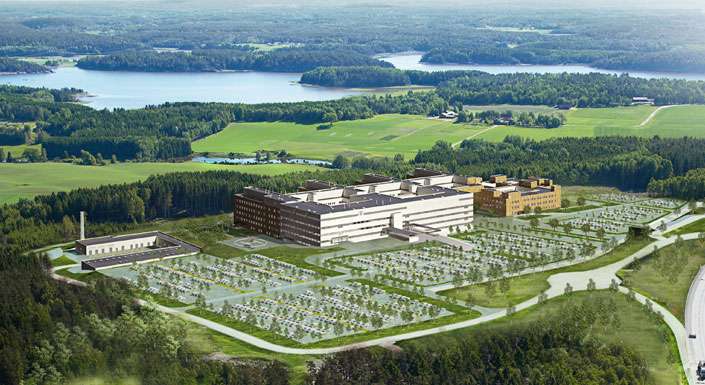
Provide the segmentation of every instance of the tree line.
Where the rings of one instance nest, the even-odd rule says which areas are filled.
[[[688,200],[697,200],[705,198],[705,168],[697,168],[689,171],[684,175],[673,176],[665,179],[653,180],[648,184],[647,191],[652,194],[656,195],[673,197]]]
[[[626,75],[615,75],[595,73],[585,74],[572,73],[546,74],[517,73],[493,74],[477,71],[439,71],[431,72],[368,67],[333,67],[331,68],[319,68],[302,74],[301,82],[325,86],[350,87],[381,87],[411,85],[424,85],[437,86],[437,94],[451,104],[484,105],[494,104],[555,105],[566,104],[579,107],[606,107],[631,105],[633,97],[648,97],[654,99],[657,105],[674,104],[705,104],[705,82],[663,78],[646,79],[633,77]]]
[[[188,339],[182,321],[170,318],[151,308],[137,306],[134,301],[136,293],[125,283],[105,277],[96,279],[89,287],[79,287],[57,282],[49,276],[50,261],[44,256],[35,254],[23,255],[12,248],[0,247],[0,279],[3,283],[0,292],[0,383],[8,385],[61,385],[82,378],[97,376],[116,382],[128,378],[135,378],[145,385],[197,384],[202,385],[288,385],[289,370],[284,364],[274,361],[229,363],[203,359],[202,355]]]
[[[491,174],[502,173],[516,177],[541,176],[555,179],[559,183],[570,185],[601,185],[618,187],[622,189],[643,191],[652,179],[664,179],[676,175],[682,175],[691,169],[705,167],[705,160],[700,146],[705,146],[705,139],[685,138],[674,139],[670,138],[603,137],[589,138],[557,138],[540,141],[509,136],[499,143],[492,143],[479,140],[465,140],[457,149],[445,142],[437,142],[431,149],[419,151],[413,162],[437,164],[454,173],[481,176],[487,179]]]
[[[49,68],[43,65],[23,60],[14,59],[10,58],[6,58],[0,57],[0,73],[20,73],[24,74],[35,73],[41,73],[52,72]]]
[[[620,323],[614,298],[586,298],[562,307],[557,311],[532,322],[507,323],[476,332],[468,331],[424,338],[403,343],[403,350],[397,352],[376,348],[351,350],[324,357],[320,365],[310,365],[307,384],[324,385],[382,384],[392,385],[413,384],[443,385],[572,384],[649,384],[653,381],[646,360],[631,349],[617,343],[606,343],[598,339],[589,331],[599,328],[614,328]]]
[[[278,176],[263,176],[223,170],[203,172],[183,172],[151,176],[144,181],[128,184],[106,185],[95,188],[84,188],[38,196],[30,200],[22,199],[16,203],[0,206],[0,247],[14,245],[25,251],[45,245],[72,240],[75,232],[73,227],[64,225],[66,221],[77,221],[79,211],[87,211],[90,217],[89,236],[97,236],[116,231],[130,225],[158,218],[172,218],[186,216],[198,216],[232,212],[232,196],[247,186],[256,186],[275,191],[286,192],[296,191],[308,179],[322,179],[345,185],[351,184],[359,179],[367,171],[360,169],[351,169],[342,171],[326,171],[294,173]],[[400,176],[409,171],[409,167],[390,170],[390,174]]]
[[[494,110],[489,110],[476,112],[472,112],[463,110],[461,105],[456,121],[460,123],[467,122],[472,122],[476,120],[482,123],[502,125],[515,125],[523,127],[548,128],[555,128],[559,127],[565,123],[565,116],[560,114],[525,112],[516,113],[512,111],[506,111],[502,112]]]
[[[232,70],[250,70],[274,72],[303,72],[322,66],[370,66],[391,67],[390,63],[375,59],[362,53],[341,47],[326,49],[315,47],[294,47],[265,51],[256,51],[244,49],[199,49],[188,52],[170,52],[138,51],[119,53],[103,56],[90,56],[80,59],[76,65],[80,68],[93,70],[116,71],[175,72],[202,72]]]

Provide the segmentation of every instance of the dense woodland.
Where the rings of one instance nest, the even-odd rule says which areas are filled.
[[[119,160],[129,159],[148,160],[181,158],[191,154],[191,141],[216,133],[232,122],[290,121],[300,123],[329,122],[369,118],[377,114],[395,113],[428,115],[437,114],[447,109],[448,104],[434,93],[411,93],[399,96],[363,96],[336,100],[316,102],[245,104],[207,103],[171,103],[132,110],[119,109],[111,110],[97,110],[74,103],[63,103],[68,97],[72,100],[80,90],[49,90],[7,86],[0,86],[0,120],[18,123],[27,122],[36,122],[35,134],[38,142],[44,143],[49,159],[80,155],[80,151],[85,150],[108,157],[115,155]]]
[[[340,47],[330,49],[320,48],[305,48],[283,48],[265,52],[246,50],[220,49],[196,50],[189,52],[170,52],[138,51],[101,56],[92,56],[80,59],[77,64],[79,68],[95,70],[158,72],[201,72],[231,70],[252,70],[273,72],[304,72],[320,66],[374,66],[391,67],[390,63],[374,59],[365,54]]]
[[[419,151],[414,162],[442,165],[450,171],[466,175],[477,175],[487,178],[492,174],[501,173],[518,177],[539,175],[555,179],[559,183],[569,185],[604,185],[630,190],[644,190],[652,179],[662,179],[677,175],[682,175],[692,169],[705,167],[705,160],[702,156],[702,149],[705,144],[705,139],[685,138],[674,139],[666,138],[607,137],[587,138],[560,138],[538,141],[508,136],[503,142],[493,143],[477,140],[465,140],[458,149],[445,142],[438,142],[431,149]]]
[[[0,74],[5,73],[41,73],[50,72],[51,70],[47,67],[40,64],[32,63],[28,61],[0,57]]]
[[[426,52],[422,60],[435,63],[526,64],[552,64],[581,63],[605,68],[691,72],[705,72],[705,26],[703,13],[686,10],[651,10],[645,7],[603,10],[575,10],[552,7],[544,9],[505,6],[499,9],[483,6],[458,6],[454,4],[368,4],[364,7],[334,7],[332,3],[318,1],[315,6],[300,7],[279,3],[275,6],[254,2],[236,7],[220,6],[216,3],[200,3],[196,6],[181,2],[166,6],[146,3],[124,8],[107,5],[84,4],[80,7],[58,4],[10,3],[1,7],[0,56],[111,54],[137,50],[145,51],[156,48],[233,50],[248,44],[285,44],[325,50],[351,50],[369,56],[380,53],[410,51]]]
[[[620,323],[616,310],[617,306],[612,299],[585,299],[566,306],[557,313],[535,322],[518,325],[507,324],[461,337],[444,335],[404,343],[402,352],[391,352],[387,350],[353,350],[325,357],[320,367],[311,366],[308,385],[346,385],[369,384],[401,385],[405,384],[452,385],[513,385],[526,384],[537,385],[574,384],[589,385],[606,384],[635,385],[652,383],[646,363],[634,352],[616,343],[605,343],[596,339],[590,332],[593,328],[608,328]]]
[[[97,279],[90,287],[78,287],[58,282],[49,277],[47,271],[50,266],[48,258],[36,255],[21,255],[11,248],[0,248],[0,315],[0,383],[4,385],[60,385],[76,378],[100,376],[114,384],[125,378],[137,379],[142,385],[288,385],[288,368],[276,361],[242,361],[235,364],[204,360],[187,339],[183,322],[148,308],[135,306],[134,299],[136,294],[126,284],[107,278]]]
[[[472,105],[500,104],[543,105],[568,104],[579,107],[603,107],[631,105],[633,97],[644,96],[654,99],[656,104],[705,104],[705,82],[670,79],[648,79],[595,73],[587,74],[568,73],[556,74],[531,74],[527,73],[493,74],[477,71],[444,71],[432,72],[401,70],[389,68],[352,67],[334,68],[318,68],[303,74],[301,82],[326,86],[365,87],[377,87],[407,85],[432,85],[438,87],[437,92],[442,98],[452,104],[460,103]]]
[[[648,191],[653,194],[665,196],[670,196],[683,199],[692,200],[696,200],[705,198],[705,168],[698,168],[689,171],[684,175],[679,175],[664,179],[651,181],[648,185]]]

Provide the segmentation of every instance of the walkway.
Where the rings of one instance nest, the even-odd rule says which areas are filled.
[[[492,126],[474,133],[460,141],[456,142],[452,144],[452,147],[457,147],[461,145],[464,140],[468,140],[472,139],[489,131],[500,126],[496,125],[492,125]]]
[[[667,105],[665,106],[661,106],[654,110],[645,120],[641,122],[640,127],[642,127],[648,124],[657,114],[659,112],[664,109],[679,106],[677,105]]]

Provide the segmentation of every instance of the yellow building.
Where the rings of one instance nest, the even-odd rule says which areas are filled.
[[[561,187],[557,185],[550,179],[532,177],[520,180],[512,180],[503,175],[496,175],[491,177],[489,182],[474,183],[467,186],[467,191],[474,190],[474,201],[475,209],[487,211],[499,216],[511,216],[539,208],[543,210],[561,208]]]

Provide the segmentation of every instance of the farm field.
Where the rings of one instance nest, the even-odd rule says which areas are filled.
[[[99,166],[81,166],[69,164],[48,162],[50,163],[16,164],[0,163],[0,204],[14,202],[21,198],[31,198],[36,195],[60,191],[66,191],[81,187],[92,187],[104,184],[133,182],[141,179],[145,179],[151,175],[171,172],[186,171],[228,170],[270,175],[283,174],[288,172],[314,170],[315,166],[286,164],[240,165],[221,165],[190,162],[180,163],[121,163],[113,165]]]
[[[479,126],[427,118],[423,116],[393,114],[379,115],[369,119],[336,122],[331,129],[319,130],[317,124],[298,124],[287,122],[234,123],[219,133],[192,143],[195,152],[244,153],[253,153],[258,150],[277,150],[284,149],[300,157],[330,160],[338,154],[350,156],[364,155],[379,156],[392,156],[400,152],[408,159],[414,156],[419,149],[429,149],[437,140],[443,140],[456,144],[467,138],[474,138],[497,142],[509,135],[516,135],[541,140],[557,137],[588,137],[614,135],[623,135],[675,137],[686,136],[705,137],[705,106],[689,106],[667,107],[658,111],[650,121],[641,125],[658,107],[650,106],[575,109],[563,112],[568,120],[564,126],[554,129],[527,128],[512,126]],[[492,106],[469,106],[468,110],[477,111],[490,109],[523,112],[548,112],[556,110],[543,106],[527,106],[496,105]]]
[[[650,137],[656,135],[663,137],[677,137],[686,136],[701,137],[705,136],[705,106],[688,105],[664,108],[658,111],[653,118],[644,125],[640,125],[658,108],[651,106],[623,107],[613,108],[595,108],[577,109],[563,112],[567,120],[564,126],[554,129],[546,129],[500,126],[479,135],[478,138],[490,141],[501,141],[508,135],[517,135],[538,140],[542,140],[557,137],[587,137],[617,135],[632,135],[644,137]]]
[[[442,139],[452,143],[460,141],[486,128],[460,124],[414,115],[387,114],[363,120],[335,122],[331,129],[317,130],[318,124],[305,125],[286,122],[236,123],[230,125],[219,133],[193,143],[192,147],[195,152],[235,152],[252,153],[260,149],[273,150],[284,149],[297,156],[324,159],[332,159],[338,154],[356,155],[391,156],[399,152],[408,159],[413,157],[419,149],[428,149],[437,141]]]

